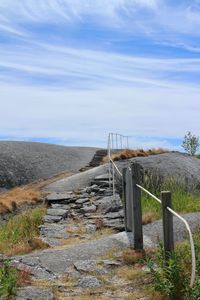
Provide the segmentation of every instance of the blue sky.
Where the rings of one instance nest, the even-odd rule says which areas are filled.
[[[155,147],[160,146],[178,150],[185,132],[189,130],[199,136],[200,98],[200,1],[148,0],[0,0],[0,96],[1,105],[0,118],[0,139],[42,141],[70,145],[105,146],[108,132],[118,132],[131,136],[131,147]]]

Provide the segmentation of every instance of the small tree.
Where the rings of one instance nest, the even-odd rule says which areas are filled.
[[[187,152],[191,155],[194,155],[199,147],[200,146],[199,141],[199,137],[198,137],[194,135],[189,131],[188,131],[184,137],[183,141],[182,146],[186,152]]]

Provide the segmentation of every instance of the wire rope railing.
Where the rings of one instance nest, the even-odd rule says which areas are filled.
[[[108,140],[108,151],[107,156],[108,154],[109,174],[109,186],[111,187],[112,184],[113,194],[114,197],[115,195],[115,186],[116,182],[115,178],[116,176],[120,176],[120,178],[123,178],[123,175],[119,168],[112,158],[112,154],[113,154],[120,150],[127,149],[129,148],[129,137],[116,133],[109,133]],[[166,205],[165,209],[178,219],[183,222],[187,230],[189,237],[191,252],[191,262],[192,260],[191,272],[190,287],[193,287],[195,280],[196,268],[196,264],[195,249],[194,242],[191,230],[189,225],[187,221],[170,207]],[[135,182],[135,186],[147,194],[152,198],[162,205],[162,200],[157,197],[149,191],[139,184]],[[132,178],[132,170],[130,164],[127,168],[127,171],[128,169]],[[172,229],[173,227],[173,222],[172,224]],[[141,204],[140,202],[140,206],[141,208]],[[141,198],[140,201],[141,203]]]

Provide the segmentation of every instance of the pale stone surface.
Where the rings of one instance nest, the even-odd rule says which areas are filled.
[[[18,290],[17,294],[15,299],[18,300],[53,300],[53,294],[50,288],[42,288],[31,286],[27,287],[25,287]]]
[[[95,270],[97,267],[96,260],[80,260],[82,261],[78,261],[74,263],[75,268],[79,271],[90,272],[95,271]]]
[[[97,201],[98,209],[105,213],[111,212],[115,212],[122,208],[122,203],[120,198],[118,194],[114,195],[116,196],[108,196],[101,199]]]
[[[47,210],[47,215],[54,216],[60,216],[64,218],[66,218],[68,213],[68,210],[66,210],[58,208],[57,209],[55,208],[50,208],[48,209]]]
[[[86,232],[86,233],[91,234],[95,233],[97,228],[96,229],[96,225],[92,224],[88,224],[85,226]]]
[[[81,208],[81,212],[85,213],[89,213],[97,211],[96,210],[96,206],[95,205],[91,205],[89,206],[83,206],[83,208]]]
[[[55,216],[45,215],[44,218],[44,222],[51,223],[55,222],[56,223],[62,220],[62,217],[60,216]]]
[[[93,288],[98,287],[102,285],[102,282],[97,279],[96,277],[92,276],[86,276],[80,279],[79,280],[77,285],[80,287],[85,288]]]

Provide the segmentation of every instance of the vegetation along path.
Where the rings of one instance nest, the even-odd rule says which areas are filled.
[[[48,207],[43,223],[40,227],[40,236],[49,248],[44,250],[36,251],[30,254],[12,257],[12,261],[17,268],[25,271],[32,276],[32,284],[18,290],[17,299],[123,299],[148,299],[144,291],[144,284],[149,282],[149,278],[144,267],[136,271],[129,267],[129,254],[126,254],[127,248],[131,245],[132,235],[124,232],[123,209],[119,194],[112,196],[112,191],[109,187],[106,165],[86,172],[77,176],[67,179],[70,185],[85,175],[85,182],[81,181],[81,185],[64,192],[60,187],[60,181],[46,188],[50,193],[45,197]],[[162,222],[159,220],[143,226],[145,247],[149,252],[157,245],[158,239],[162,239]],[[184,226],[179,220],[174,219],[174,228],[176,241],[184,240],[187,236]],[[200,224],[200,213],[191,213],[183,215],[189,223],[194,233]],[[140,283],[137,282],[138,274],[140,274]],[[145,272],[143,277],[140,273]],[[56,187],[55,192],[52,186]]]

